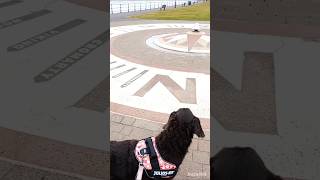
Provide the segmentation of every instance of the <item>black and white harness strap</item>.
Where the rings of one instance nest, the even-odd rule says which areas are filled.
[[[136,158],[139,162],[139,169],[136,176],[136,180],[140,180],[142,179],[143,169],[148,177],[156,180],[161,179],[172,178],[176,175],[177,171],[176,165],[163,160],[156,146],[155,139],[154,137],[149,137],[138,142],[135,149],[135,154]]]

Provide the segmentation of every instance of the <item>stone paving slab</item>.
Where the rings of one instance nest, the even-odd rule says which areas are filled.
[[[195,136],[186,156],[181,166],[175,179],[188,180],[199,179],[206,180],[210,180],[210,169],[209,165],[210,149],[210,131],[205,129],[205,138],[199,138]],[[160,133],[162,128],[163,124],[158,123],[147,120],[122,115],[111,112],[110,117],[111,120],[110,125],[110,140],[118,141],[132,139],[142,139],[151,136],[155,136]]]
[[[75,174],[67,173],[69,172],[58,171],[54,169],[49,169],[41,167],[38,167],[31,164],[29,164],[18,162],[13,161],[8,159],[0,158],[0,180],[103,180],[90,177],[87,177]]]
[[[65,143],[37,136],[3,128],[0,127],[0,176],[6,174],[6,172],[12,168],[12,164],[31,167],[39,170],[50,169],[50,171],[57,172],[60,174],[72,174],[72,176],[83,177],[90,177],[94,179],[106,179],[108,175],[107,169],[109,169],[109,157],[106,149],[102,151],[95,149]],[[19,174],[20,170],[15,172]]]
[[[6,176],[8,172],[12,169],[14,165],[4,161],[0,161],[0,177],[2,177]]]

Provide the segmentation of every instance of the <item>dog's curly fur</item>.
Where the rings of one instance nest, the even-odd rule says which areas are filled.
[[[282,180],[281,177],[274,174],[269,170],[266,167],[264,163],[255,150],[249,147],[234,147],[230,148],[225,148],[218,152],[214,157],[210,158],[210,172],[212,179],[217,180]]]
[[[160,134],[156,136],[156,144],[159,151],[163,159],[169,162],[173,163],[179,168],[185,156],[192,141],[193,137],[195,133],[198,137],[203,137],[205,136],[200,124],[200,120],[192,114],[190,110],[186,108],[182,108],[177,111],[171,113],[168,121],[166,125],[164,125],[163,130]],[[138,140],[128,140],[124,141],[111,141],[111,159],[110,157],[111,165],[110,163],[111,171],[111,180],[134,180],[138,169],[138,162],[135,157],[134,150]],[[146,180],[149,179],[144,172],[142,180]]]

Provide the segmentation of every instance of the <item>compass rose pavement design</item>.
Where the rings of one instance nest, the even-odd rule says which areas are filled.
[[[173,32],[186,33],[192,28],[193,24],[182,24],[178,23],[172,24],[148,24],[132,25],[112,27],[110,31],[111,46],[110,51],[110,91],[111,111],[121,114],[150,120],[165,123],[169,113],[182,107],[189,107],[202,121],[203,128],[209,129],[210,109],[210,83],[209,54],[201,54],[173,52],[168,52],[168,50],[156,49],[147,45],[147,40],[152,36],[171,33]],[[200,24],[201,29],[209,35],[209,24]]]

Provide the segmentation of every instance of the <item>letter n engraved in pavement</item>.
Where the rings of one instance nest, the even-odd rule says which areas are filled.
[[[245,59],[243,64],[242,79],[242,86],[240,90],[237,89],[219,73],[213,69],[211,69],[211,80],[212,84],[211,89],[211,96],[212,100],[211,107],[211,113],[225,129],[234,131],[258,133],[273,134],[277,134],[276,100],[275,99],[275,78],[273,54],[272,53],[250,52],[245,52]]]
[[[173,80],[168,76],[166,75],[158,75],[160,74],[156,75],[133,95],[142,97],[154,87],[158,82],[165,86],[173,96],[174,96],[182,103],[195,104],[197,103],[196,94],[196,80],[193,78],[187,78],[186,81],[186,90],[181,87]]]

